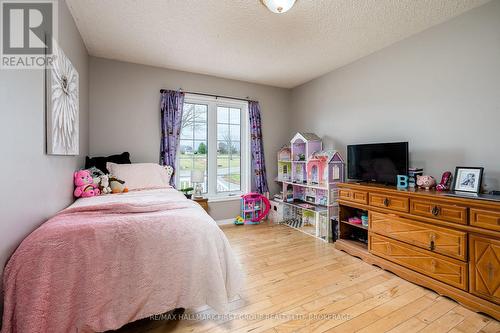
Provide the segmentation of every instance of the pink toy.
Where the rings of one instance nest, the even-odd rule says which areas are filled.
[[[97,184],[94,184],[94,181],[89,170],[79,170],[74,173],[74,183],[75,187],[74,194],[75,197],[88,197],[99,196],[100,192]]]
[[[260,194],[256,193],[250,193],[242,196],[241,203],[241,215],[243,218],[245,224],[257,224],[266,217],[270,209],[270,203],[268,199],[264,196]]]
[[[425,188],[425,190],[429,190],[434,187],[436,186],[436,181],[433,177],[428,175],[423,175],[425,176],[417,176],[417,181],[416,183],[419,188]]]
[[[358,217],[352,217],[348,219],[349,224],[350,223],[357,224],[362,224],[362,219]]]

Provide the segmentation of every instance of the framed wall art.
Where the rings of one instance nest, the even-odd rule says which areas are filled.
[[[54,155],[79,155],[79,74],[67,56],[54,39],[53,46],[52,63],[45,70],[46,117],[46,148],[47,154]]]

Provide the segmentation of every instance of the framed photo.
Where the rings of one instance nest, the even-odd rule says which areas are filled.
[[[476,167],[456,167],[454,182],[454,191],[465,192],[480,194],[483,172],[484,168]]]

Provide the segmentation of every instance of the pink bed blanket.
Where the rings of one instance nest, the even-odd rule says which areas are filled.
[[[12,256],[5,269],[3,283],[5,296],[2,332],[98,332],[118,328],[129,322],[178,308],[192,308],[207,304],[219,312],[225,312],[229,300],[237,295],[241,282],[241,271],[225,235],[203,209],[172,188],[80,199],[42,225],[25,239]]]

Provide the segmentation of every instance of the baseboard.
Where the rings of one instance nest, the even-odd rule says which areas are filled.
[[[216,221],[217,225],[225,225],[232,224],[234,223],[234,219],[225,219],[221,220],[218,220]]]

